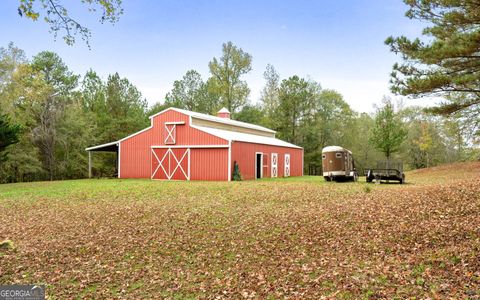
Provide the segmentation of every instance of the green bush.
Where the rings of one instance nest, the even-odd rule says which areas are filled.
[[[241,181],[242,179],[238,164],[236,163],[238,162],[234,161],[234,167],[232,176],[234,181]]]

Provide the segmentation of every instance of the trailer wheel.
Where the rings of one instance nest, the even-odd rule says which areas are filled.
[[[368,183],[372,183],[374,178],[372,174],[369,172],[369,173],[366,177],[366,182]]]
[[[370,169],[369,169],[366,174],[366,181],[367,183],[371,183],[372,182],[372,178],[371,173],[372,173]]]
[[[324,176],[325,181],[327,181],[327,182],[331,181],[331,178],[328,176]]]

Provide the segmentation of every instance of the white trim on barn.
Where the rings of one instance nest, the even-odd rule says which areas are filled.
[[[121,142],[132,137],[149,130],[153,128],[153,121],[152,124],[148,127],[141,130],[130,135],[119,140],[118,142]]]
[[[170,179],[172,178],[178,168],[180,168],[180,169],[188,181],[189,179],[190,181],[190,174],[187,175],[181,164],[186,155],[190,156],[190,150],[188,147],[187,149],[179,161],[176,156],[171,149],[169,149],[171,153],[177,164],[174,170],[171,174]],[[187,165],[189,160],[187,157]],[[188,170],[188,164],[187,166],[187,172]]]
[[[191,172],[190,173],[191,167],[190,169],[191,165],[191,159],[190,159],[191,157],[190,148],[188,148],[189,153],[188,156],[188,163],[187,161],[188,165],[187,164],[188,172],[188,179],[186,180],[190,180]]]
[[[118,146],[118,175],[117,173],[118,178],[121,178],[121,144],[119,141]]]
[[[228,145],[183,145],[171,146],[167,145],[167,146],[156,145],[152,145],[150,148],[189,148],[227,148],[230,146]]]
[[[288,153],[286,153],[284,157],[284,177],[290,177],[290,154]]]
[[[261,154],[260,161],[261,169],[260,167],[260,180],[262,177],[263,179],[263,152],[255,152],[255,157],[254,161],[255,165],[255,179],[258,179],[257,176],[257,170],[258,172],[257,165],[257,155],[260,154]]]
[[[123,138],[118,141],[119,142],[123,141],[139,134],[149,130],[153,128],[153,117],[157,116],[169,110],[174,110],[178,112],[178,110],[173,108],[168,108],[164,110],[149,117],[151,122],[150,126],[134,133]],[[176,125],[183,125],[186,123],[182,121],[178,121],[176,122],[165,122],[165,124]]]
[[[228,167],[227,171],[228,173],[227,175],[228,181],[231,181],[232,172],[231,169],[231,155],[232,143],[233,142],[229,141],[228,152]]]
[[[116,167],[118,171],[117,177],[120,178],[120,143],[119,141],[115,141],[113,142],[106,143],[99,145],[93,146],[85,148],[85,151],[89,152],[88,153],[88,177],[91,178],[93,174],[92,171],[93,158],[91,152],[94,151],[117,152],[117,158]],[[116,151],[114,147],[111,147],[116,145],[117,149]]]
[[[152,174],[151,172],[151,179],[153,179],[153,178],[160,167],[161,166],[160,161],[158,157],[153,149],[151,149],[151,153],[153,153],[153,154],[158,162],[159,162],[159,165],[156,167],[155,172],[154,170]],[[153,163],[151,159],[151,164],[153,167]]]
[[[302,176],[304,176],[304,159],[302,159]],[[304,158],[304,149],[302,149],[302,158]]]
[[[115,142],[111,142],[99,145],[86,148],[85,149],[86,151],[90,151],[106,147],[116,145],[120,144],[119,143],[119,141],[113,141]]]
[[[275,138],[245,133],[225,130],[200,126],[190,125],[192,127],[212,135],[228,141],[234,141],[251,143],[268,145],[284,147],[289,148],[301,149],[303,148],[295,145]]]
[[[150,116],[149,118],[152,119],[157,116],[160,115],[169,110],[173,110],[191,117],[193,117],[204,120],[230,125],[257,130],[270,133],[276,133],[275,131],[265,127],[234,120],[205,114],[186,110],[172,107],[171,107],[162,111]],[[189,123],[192,125],[192,122]]]
[[[183,121],[177,121],[175,122],[166,122],[163,124],[170,125],[185,125],[185,122]]]
[[[274,178],[278,176],[278,153],[271,153],[271,177]]]

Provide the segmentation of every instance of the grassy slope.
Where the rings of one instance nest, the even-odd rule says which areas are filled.
[[[230,183],[190,182],[164,182],[145,180],[86,180],[0,185],[0,240],[9,239],[17,246],[15,250],[0,250],[0,283],[46,283],[50,296],[61,298],[72,297],[102,298],[203,297],[318,298],[322,296],[351,299],[362,298],[448,297],[480,297],[480,178],[480,162],[452,165],[407,173],[408,185],[380,185],[361,183],[325,183],[320,177],[310,177]]]

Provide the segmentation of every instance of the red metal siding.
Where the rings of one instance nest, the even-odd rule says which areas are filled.
[[[243,179],[247,180],[251,179],[255,179],[256,152],[262,152],[264,155],[263,177],[271,177],[271,153],[278,153],[278,177],[284,177],[285,154],[290,154],[290,176],[303,176],[303,149],[282,147],[276,146],[239,142],[232,142],[231,156],[232,170],[233,168],[234,161],[236,161]]]
[[[153,127],[149,128],[142,132],[125,140],[120,142],[120,178],[150,178],[152,174],[152,163],[151,145],[164,146],[165,136],[165,122],[185,122],[185,125],[176,125],[175,136],[175,145],[169,144],[165,146],[196,145],[228,145],[227,141],[211,135],[197,129],[190,127],[189,120],[189,116],[183,114],[173,110],[169,110],[153,118]]]
[[[212,148],[200,149],[191,149],[191,180],[201,180],[224,181],[228,180],[228,148]]]

